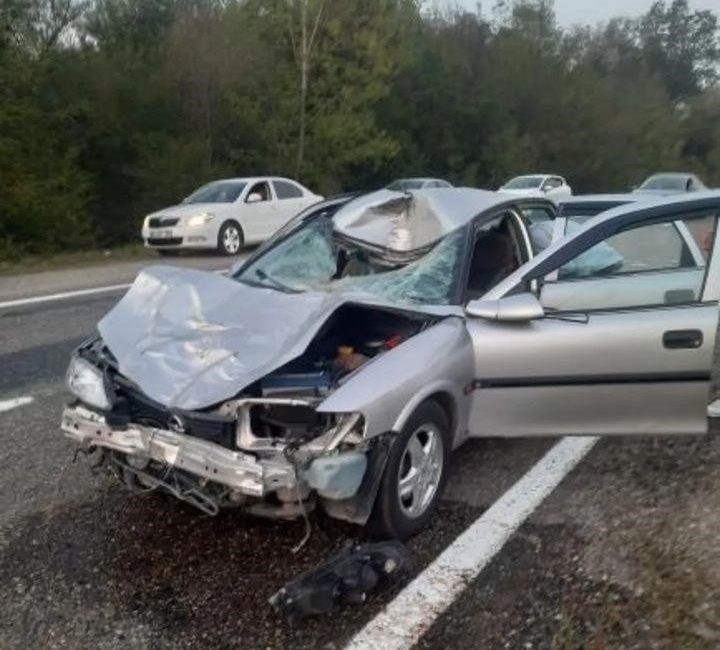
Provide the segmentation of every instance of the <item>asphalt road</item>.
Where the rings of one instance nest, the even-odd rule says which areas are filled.
[[[336,615],[292,626],[272,612],[266,600],[283,583],[349,543],[362,539],[360,530],[317,516],[309,543],[296,555],[291,550],[303,535],[303,524],[260,521],[230,511],[212,519],[159,494],[129,495],[106,474],[92,472],[83,458],[73,462],[73,446],[58,433],[59,412],[66,398],[63,377],[69,354],[120,296],[116,293],[0,310],[0,400],[32,395],[34,402],[0,414],[0,648],[340,648],[412,577],[407,575],[360,606],[346,608]],[[418,644],[425,648],[716,648],[720,643],[720,553],[719,534],[720,443],[717,439],[673,440],[603,440],[527,522],[489,566]],[[455,455],[452,477],[434,525],[409,544],[416,574],[537,461],[554,442],[550,440],[489,440],[469,443]]]

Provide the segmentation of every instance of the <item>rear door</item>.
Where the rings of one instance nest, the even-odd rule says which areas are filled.
[[[272,182],[276,197],[277,205],[275,229],[279,229],[309,204],[308,199],[301,188],[292,182],[282,179],[274,179]]]
[[[543,283],[538,295],[547,317],[527,323],[506,323],[467,319],[476,354],[476,378],[472,401],[471,433],[477,435],[666,434],[697,434],[706,431],[706,412],[713,347],[718,320],[718,295],[720,291],[720,256],[716,234],[720,199],[708,199],[629,211],[589,227],[572,240],[549,250],[485,297],[493,298],[529,289],[534,281]],[[702,262],[697,261],[676,228],[677,221],[685,225],[702,252]]]

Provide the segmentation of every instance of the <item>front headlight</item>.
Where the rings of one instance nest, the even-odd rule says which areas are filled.
[[[204,213],[193,216],[188,220],[187,225],[190,227],[196,227],[204,225],[210,222],[215,216],[211,213]]]
[[[104,376],[100,370],[77,355],[73,355],[66,376],[66,382],[70,391],[82,401],[101,410],[108,410],[112,407],[110,398],[106,389]]]

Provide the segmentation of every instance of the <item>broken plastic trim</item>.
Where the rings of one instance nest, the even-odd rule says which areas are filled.
[[[360,604],[366,600],[368,592],[374,589],[390,578],[400,575],[410,567],[410,556],[404,545],[396,541],[390,541],[358,546],[344,549],[324,563],[304,573],[284,586],[270,598],[269,602],[276,611],[285,615],[291,622],[308,617],[330,613],[341,605]]]

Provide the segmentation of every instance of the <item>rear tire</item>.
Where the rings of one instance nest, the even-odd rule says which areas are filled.
[[[218,235],[217,249],[220,254],[230,256],[238,254],[244,245],[244,237],[242,229],[236,222],[228,221],[222,225]]]
[[[451,449],[450,421],[446,412],[436,401],[430,400],[421,404],[412,415],[392,444],[373,511],[367,526],[370,535],[381,538],[405,540],[419,533],[432,519],[447,479]]]

